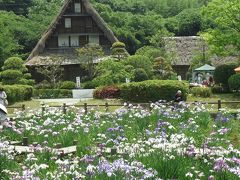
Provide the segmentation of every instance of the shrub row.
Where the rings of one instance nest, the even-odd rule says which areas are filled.
[[[206,98],[211,96],[212,92],[211,93],[211,88],[203,87],[194,87],[190,89],[190,92],[193,96],[197,97],[201,97]]]
[[[139,82],[137,83],[135,82],[127,84],[124,84],[120,86],[121,92],[121,97],[122,99],[134,102],[147,102],[151,101],[154,102],[160,100],[165,100],[169,101],[174,100],[174,97],[177,91],[180,90],[182,91],[183,99],[186,100],[188,91],[189,89],[189,85],[187,82],[172,80],[149,80],[147,81]]]
[[[72,96],[72,91],[67,89],[38,89],[34,90],[34,97],[41,98],[41,99],[54,98],[71,98]]]
[[[30,100],[33,95],[33,88],[32,86],[24,85],[4,85],[3,88],[7,95],[8,102],[10,103],[14,103],[19,101]]]
[[[179,90],[181,90],[183,94],[183,99],[187,100],[186,99],[189,88],[189,84],[185,82],[176,81],[172,80],[147,80],[149,81],[137,82],[129,83],[120,85],[119,87],[107,86],[109,87],[100,88],[95,91],[94,96],[96,98],[108,98],[112,97],[117,98],[121,98],[127,101],[136,102],[147,102],[151,101],[154,102],[160,100],[165,100],[169,101],[174,100],[175,93]]]

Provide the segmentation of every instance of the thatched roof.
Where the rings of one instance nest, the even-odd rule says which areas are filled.
[[[69,4],[73,0],[65,0],[65,1],[61,9],[61,10],[57,16],[52,22],[48,29],[44,32],[42,36],[28,58],[28,60],[30,60],[37,56],[44,51],[46,41],[53,33],[58,23],[64,14]],[[103,31],[104,34],[111,42],[111,44],[119,40],[114,36],[114,34],[103,19],[101,17],[95,9],[88,0],[82,0],[83,5],[85,8],[87,13],[92,16],[93,20],[98,24],[99,28]]]
[[[189,36],[185,37],[166,37],[164,38],[165,48],[168,53],[172,55],[173,55],[173,60],[172,65],[175,66],[189,66],[196,55],[202,54],[205,50],[206,53],[208,49],[208,46],[206,42],[201,37],[197,36]],[[210,59],[213,65],[216,66],[227,63],[236,62],[237,58],[238,57],[233,56],[225,57],[211,56]]]

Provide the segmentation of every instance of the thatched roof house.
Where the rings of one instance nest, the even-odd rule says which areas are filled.
[[[28,67],[36,66],[45,64],[45,60],[49,59],[53,56],[61,56],[64,60],[62,65],[69,66],[65,68],[75,68],[75,71],[77,71],[75,66],[80,62],[75,49],[82,47],[90,43],[98,44],[102,46],[107,56],[110,52],[111,45],[118,40],[114,35],[114,34],[103,19],[100,16],[88,0],[65,0],[65,1],[58,15],[52,22],[48,29],[44,33],[31,53],[26,63]],[[64,78],[69,80],[73,79],[73,76]],[[73,75],[78,77],[82,73]],[[67,71],[71,73],[71,70]],[[97,63],[99,60],[96,60]],[[34,73],[34,69],[32,72]]]

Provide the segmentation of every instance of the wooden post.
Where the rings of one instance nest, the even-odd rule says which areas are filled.
[[[66,114],[67,112],[66,107],[66,103],[63,103],[63,114]]]
[[[108,112],[109,110],[109,105],[107,101],[105,104],[105,111]]]
[[[152,102],[150,100],[149,105],[149,110],[152,111],[152,107],[151,106]]]
[[[218,100],[218,110],[219,112],[222,107],[222,103],[221,100]]]
[[[22,111],[25,111],[25,104],[22,104]]]
[[[28,137],[23,137],[23,138],[22,142],[23,146],[28,146]]]
[[[88,112],[87,103],[84,103],[84,109],[86,115]]]
[[[42,115],[43,115],[45,111],[45,107],[44,104],[41,104],[42,108]]]

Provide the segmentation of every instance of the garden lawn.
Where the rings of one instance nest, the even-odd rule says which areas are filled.
[[[218,113],[215,119],[212,119],[208,108],[201,104],[190,107],[188,105],[182,104],[175,106],[158,103],[152,105],[152,110],[141,108],[143,107],[129,105],[117,110],[113,112],[107,112],[91,110],[86,115],[81,108],[70,107],[65,115],[58,109],[46,108],[45,112],[40,111],[18,112],[13,121],[8,121],[4,123],[4,129],[1,130],[0,145],[0,176],[4,178],[34,179],[32,178],[49,179],[162,179],[227,179],[236,180],[240,178],[240,119],[240,114],[235,117],[230,114],[226,111],[222,111]],[[13,147],[8,145],[10,141],[20,141],[24,137],[28,137],[30,146],[34,151],[29,154],[19,154],[13,151]],[[63,156],[54,150],[57,144],[61,143],[62,147],[72,146],[75,139],[77,143],[77,153]],[[35,143],[35,147],[31,146]],[[111,152],[108,152],[109,147]]]

